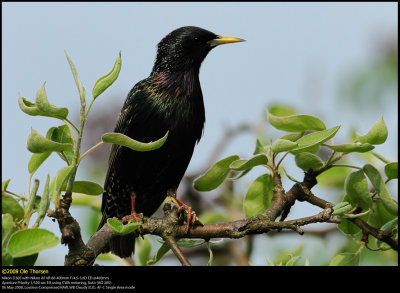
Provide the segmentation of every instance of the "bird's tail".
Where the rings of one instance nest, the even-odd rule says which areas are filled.
[[[102,251],[102,253],[105,253],[110,252],[122,258],[130,257],[134,252],[135,248],[135,238],[133,234],[128,234],[130,235],[119,236],[115,236],[111,239],[109,243]],[[101,229],[106,222],[109,217],[106,213],[103,213],[103,215],[99,225],[97,231]]]

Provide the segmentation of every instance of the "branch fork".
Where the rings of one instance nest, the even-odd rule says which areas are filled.
[[[164,218],[148,218],[140,227],[140,233],[135,231],[136,236],[150,234],[162,237],[183,265],[188,266],[189,262],[175,240],[181,238],[198,238],[208,240],[212,238],[241,238],[247,235],[267,233],[273,230],[280,231],[284,229],[292,230],[303,236],[304,232],[301,227],[312,223],[325,222],[339,222],[331,216],[333,209],[333,204],[314,195],[310,190],[317,182],[315,177],[320,173],[311,171],[305,173],[303,182],[295,183],[287,193],[283,190],[279,174],[274,175],[274,195],[270,207],[264,213],[248,218],[226,223],[219,223],[203,225],[191,225],[188,230],[180,215],[178,206],[168,202],[164,206]],[[69,252],[66,258],[65,265],[93,265],[96,258],[114,235],[107,224],[92,236],[86,245],[82,241],[78,224],[69,213],[69,196],[67,193],[61,201],[60,208],[55,211],[55,217],[58,221],[64,241],[69,247]],[[287,221],[283,219],[296,200],[306,201],[323,209],[319,214],[307,217]],[[398,250],[397,241],[391,238],[389,234],[370,226],[359,218],[348,219],[361,228],[364,234],[369,234],[390,245],[393,249]],[[280,221],[274,221],[281,215]]]

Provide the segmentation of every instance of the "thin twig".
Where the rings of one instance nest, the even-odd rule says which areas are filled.
[[[72,126],[78,133],[80,133],[79,129],[68,119],[66,118],[64,119],[65,121],[63,122],[66,122]]]
[[[177,244],[173,237],[169,236],[165,236],[164,238],[163,236],[164,241],[168,244],[173,252],[177,257],[183,266],[191,266],[190,262],[187,260],[179,246]]]
[[[78,165],[82,159],[92,151],[103,144],[105,143],[102,141],[98,143],[92,147],[83,154],[80,157],[78,161]]]
[[[289,153],[289,151],[285,153],[276,166],[276,168],[277,170],[284,159]]]
[[[333,164],[335,165],[331,165],[331,167],[345,167],[357,169],[362,170],[362,169],[361,167],[345,164]]]
[[[5,190],[6,193],[14,196],[23,201],[27,201],[29,200],[25,197],[21,195],[15,193],[8,190]]]

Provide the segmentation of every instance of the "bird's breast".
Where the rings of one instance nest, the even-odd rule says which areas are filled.
[[[198,76],[190,72],[188,73],[174,74],[160,73],[153,77],[151,82],[147,89],[149,93],[150,104],[154,107],[151,111],[161,116],[160,118],[170,131],[181,133],[189,133],[195,136],[198,141],[201,136],[205,120],[205,113],[202,93]]]

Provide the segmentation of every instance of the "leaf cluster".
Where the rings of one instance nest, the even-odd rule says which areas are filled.
[[[129,137],[119,133],[105,133],[100,142],[81,155],[81,143],[85,123],[92,105],[97,98],[109,87],[114,83],[120,73],[121,65],[121,52],[116,60],[110,72],[97,80],[92,90],[92,98],[88,108],[86,110],[86,91],[80,80],[75,66],[66,52],[65,52],[73,77],[77,87],[80,100],[80,122],[78,127],[68,119],[69,109],[50,104],[44,82],[36,93],[35,103],[31,102],[18,93],[18,103],[21,110],[27,115],[34,116],[51,117],[62,121],[63,125],[50,127],[44,136],[32,128],[27,140],[27,148],[32,154],[28,164],[29,180],[28,184],[29,198],[8,190],[10,179],[2,182],[2,255],[3,265],[33,265],[36,261],[39,251],[58,245],[59,239],[51,231],[39,228],[46,215],[55,216],[60,205],[60,196],[62,192],[71,193],[77,193],[92,196],[96,196],[102,194],[104,190],[100,185],[94,182],[84,180],[80,181],[75,179],[76,172],[82,159],[90,152],[104,143],[112,143],[141,152],[154,150],[162,146],[167,138],[168,134],[154,142],[144,143],[134,140]],[[64,166],[59,169],[50,182],[50,175],[47,175],[46,182],[41,196],[37,194],[39,186],[39,180],[35,179],[32,187],[32,179],[35,173],[39,168],[54,152],[64,161]],[[37,212],[37,218],[35,223],[29,228],[30,217]],[[55,210],[50,209],[50,203],[54,204]]]
[[[340,129],[340,125],[332,127],[327,129],[324,122],[316,117],[308,115],[297,115],[288,109],[284,109],[277,107],[271,107],[267,112],[267,118],[270,124],[277,129],[288,133],[268,143],[263,143],[257,139],[253,156],[247,159],[232,155],[217,162],[202,175],[195,180],[194,187],[200,191],[209,191],[218,187],[226,180],[236,180],[245,175],[257,166],[265,167],[265,173],[261,175],[251,183],[245,196],[243,205],[246,218],[261,214],[270,208],[276,186],[273,179],[275,174],[284,172],[290,180],[297,182],[282,166],[282,162],[293,155],[296,166],[306,172],[311,170],[322,177],[327,173],[337,168],[356,169],[352,172],[341,172],[340,176],[345,176],[341,186],[346,195],[341,202],[336,204],[332,215],[340,220],[339,229],[347,235],[357,236],[361,234],[361,229],[348,219],[360,218],[370,225],[393,233],[393,238],[398,239],[397,227],[398,204],[391,196],[386,185],[390,180],[398,178],[398,163],[388,161],[374,151],[375,146],[384,143],[389,135],[383,117],[364,135],[356,135],[353,140],[345,144],[334,144],[333,139]],[[375,166],[370,163],[360,166],[340,164],[341,160],[350,154],[370,153],[385,163],[384,169],[385,179]],[[340,255],[333,260],[332,264],[340,264],[345,262],[354,263],[357,258],[347,261],[348,255]],[[322,147],[331,150],[329,159],[323,160],[317,153]],[[376,239],[377,249],[383,250],[391,248],[386,244]]]

